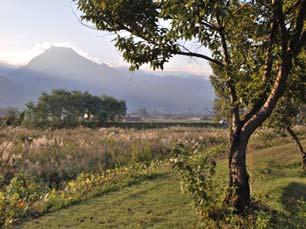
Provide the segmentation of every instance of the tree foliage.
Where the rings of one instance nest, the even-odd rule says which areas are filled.
[[[3,126],[9,126],[14,125],[18,123],[21,115],[18,110],[17,108],[11,107],[0,107],[0,125]]]
[[[31,102],[27,103],[24,118],[24,125],[37,126],[54,124],[58,126],[72,127],[89,121],[93,121],[99,123],[107,121],[113,121],[120,118],[126,114],[126,105],[125,101],[116,99],[109,96],[104,96],[100,97],[91,95],[87,92],[59,90],[54,90],[49,94],[44,92],[39,98],[37,104]]]

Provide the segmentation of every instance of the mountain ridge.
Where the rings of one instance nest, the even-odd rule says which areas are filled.
[[[104,64],[98,64],[78,54],[73,49],[65,48],[53,47],[33,59],[26,65],[2,77],[4,84],[0,84],[0,91],[5,87],[5,83],[10,84],[10,83],[22,88],[21,93],[18,93],[18,88],[12,92],[7,91],[1,94],[0,107],[7,103],[8,98],[12,98],[16,97],[18,101],[10,105],[19,107],[30,99],[35,101],[42,91],[48,91],[59,88],[63,89],[87,91],[97,95],[107,94],[127,101],[128,110],[133,111],[143,107],[149,110],[159,110],[165,112],[184,112],[201,113],[205,112],[212,107],[213,100],[215,96],[209,80],[198,77],[188,74],[189,77],[163,76],[142,71],[137,71],[132,73],[123,68],[117,69]]]

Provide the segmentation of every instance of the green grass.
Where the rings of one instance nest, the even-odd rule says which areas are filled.
[[[52,213],[24,225],[24,228],[60,228],[64,227],[71,228],[143,228],[149,227],[154,228],[185,228],[196,224],[196,219],[190,201],[189,195],[182,195],[179,191],[179,185],[178,178],[172,175],[166,175],[155,180],[144,182],[140,185],[133,186],[108,195],[99,197],[63,210]]]
[[[197,220],[192,208],[190,195],[182,194],[181,195],[179,177],[173,172],[144,182],[104,196],[98,197],[63,210],[51,213],[27,223],[23,224],[23,228],[195,228]],[[260,196],[264,204],[280,212],[285,215],[294,209],[293,208],[300,197],[306,199],[306,176],[301,172],[300,157],[294,144],[287,144],[285,145],[248,153],[248,160],[249,172],[251,177],[250,181],[252,189],[252,195]],[[227,179],[227,162],[224,160],[218,163],[218,175]],[[302,145],[306,145],[305,139]],[[287,226],[290,228],[295,224]]]
[[[294,205],[298,200],[302,198],[306,201],[306,178],[305,173],[302,172],[301,167],[301,155],[297,153],[296,145],[292,144],[289,144],[285,146],[280,146],[260,151],[256,154],[252,154],[249,159],[250,173],[252,177],[251,184],[253,193],[256,194],[261,195],[265,203],[267,203],[270,207],[279,211],[286,211],[290,205]],[[306,141],[303,141],[303,145],[306,146]]]

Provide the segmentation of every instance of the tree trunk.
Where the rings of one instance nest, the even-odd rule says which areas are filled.
[[[247,171],[246,162],[246,153],[248,138],[241,130],[237,129],[235,130],[231,137],[231,145],[229,155],[229,189],[225,201],[229,204],[233,206],[239,213],[243,213],[250,204],[250,195],[249,176]]]
[[[302,157],[302,165],[303,171],[306,171],[306,153],[303,148],[301,143],[298,137],[293,130],[289,127],[287,127],[287,129],[288,133],[289,133],[296,143],[298,147]]]

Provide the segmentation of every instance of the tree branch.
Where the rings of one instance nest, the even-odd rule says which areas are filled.
[[[305,31],[303,32],[304,27],[304,23],[306,19],[306,0],[301,0],[300,3],[300,7],[297,18],[296,23],[295,29],[291,42],[290,46],[293,51],[294,55],[294,57],[296,57],[303,45],[303,39],[305,44],[305,38],[302,37],[306,35],[301,34],[306,32]]]
[[[274,18],[271,27],[269,38],[269,44],[265,54],[266,55],[265,62],[265,69],[263,77],[263,80],[264,84],[266,83],[270,75],[272,69],[273,63],[273,56],[272,54],[273,46],[275,42],[276,34],[278,26],[278,20],[274,15]]]
[[[224,27],[222,27],[221,23],[218,17],[217,16],[217,21],[220,28],[219,32],[218,30],[221,40],[221,44],[224,55],[224,60],[226,69],[226,73],[228,77],[227,84],[228,90],[229,88],[230,98],[232,107],[233,123],[235,124],[235,128],[236,127],[240,126],[240,117],[239,110],[238,99],[236,89],[232,81],[233,81],[231,74],[232,74],[230,70],[231,66],[231,61],[228,48],[224,31]]]
[[[219,28],[212,24],[205,21],[201,21],[202,24],[210,29],[217,31],[220,29],[221,28]]]
[[[301,143],[302,142],[300,142],[298,137],[290,126],[289,125],[286,129],[287,131],[294,140],[298,146],[301,153],[304,154],[305,154],[305,152]]]
[[[231,21],[229,20],[233,20],[237,15],[239,15],[242,10],[250,6],[247,4],[242,5],[239,9],[238,9],[230,15],[224,23],[224,27],[226,27],[226,25]]]
[[[300,4],[301,0],[298,0],[298,1],[292,4],[287,10],[287,12],[286,10],[284,14],[287,15],[288,14],[293,10]]]
[[[224,66],[222,65],[224,64],[217,60],[207,56],[199,53],[195,53],[188,50],[185,52],[180,50],[178,51],[169,51],[174,55],[180,55],[184,56],[195,57],[203,59],[209,61],[211,63],[216,64],[220,66]],[[139,37],[145,41],[149,43],[155,44],[156,46],[156,42],[153,41],[140,34],[135,34]],[[134,32],[129,28],[123,25],[121,25],[123,29],[130,33]]]
[[[294,57],[296,57],[300,52],[303,47],[305,47],[306,43],[306,31],[304,31],[299,40],[294,51]]]
[[[279,25],[281,29],[281,33],[280,36],[282,49],[281,52],[281,64],[278,70],[277,76],[274,83],[273,87],[268,97],[264,103],[257,112],[253,114],[251,118],[244,124],[243,131],[246,135],[250,136],[254,132],[256,128],[262,124],[269,116],[272,112],[276,105],[279,99],[284,93],[287,80],[292,69],[292,52],[288,51],[288,32],[286,28],[285,23],[282,7],[284,1],[280,0],[278,1],[274,1],[274,16],[279,18]]]
[[[273,56],[272,54],[273,46],[275,42],[276,34],[278,27],[278,22],[279,24],[278,18],[276,12],[273,17],[273,21],[271,27],[269,37],[269,44],[267,49],[265,53],[266,58],[265,59],[265,68],[263,76],[263,85],[269,86],[267,84],[273,65]],[[250,111],[246,114],[244,116],[242,123],[245,123],[251,119],[253,115],[254,115],[260,110],[261,106],[260,102],[257,102]],[[266,88],[259,97],[261,98],[265,96],[267,87]]]
[[[187,56],[192,57],[196,57],[201,58],[210,62],[214,64],[216,64],[220,66],[223,66],[223,64],[219,61],[215,59],[214,59],[202,54],[190,52],[177,51],[173,51],[175,52],[172,52],[172,54],[179,55]]]

